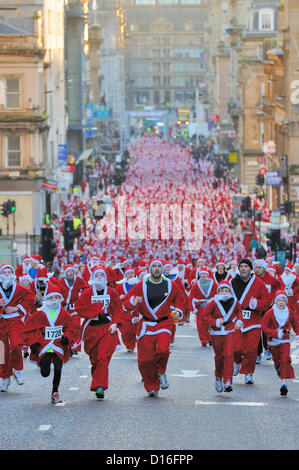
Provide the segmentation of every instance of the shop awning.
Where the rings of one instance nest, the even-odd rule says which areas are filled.
[[[83,152],[82,153],[77,160],[76,163],[77,165],[80,162],[85,160],[90,157],[90,156],[94,150],[93,148],[89,149],[88,149]]]

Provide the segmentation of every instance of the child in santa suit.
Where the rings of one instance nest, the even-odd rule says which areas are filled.
[[[64,276],[58,282],[59,288],[63,297],[63,306],[70,314],[73,320],[74,325],[77,331],[77,339],[79,339],[81,326],[81,318],[76,311],[74,306],[75,302],[79,297],[82,291],[90,286],[79,276],[75,275],[75,269],[73,265],[69,264],[64,267]],[[72,354],[78,354],[78,351],[81,351],[81,345],[79,345],[77,349],[72,350]]]
[[[122,305],[118,295],[114,289],[107,285],[107,272],[104,266],[99,265],[93,268],[90,282],[92,286],[83,291],[80,297],[75,303],[75,308],[79,315],[84,318],[81,330],[81,342],[84,342],[84,350],[90,356],[92,380],[90,390],[96,392],[96,397],[103,400],[105,390],[108,389],[108,374],[110,361],[114,352],[120,345],[117,328],[122,322]]]
[[[4,364],[0,364],[0,376],[3,380],[1,391],[6,392],[10,383],[10,377],[14,375],[19,385],[25,384],[21,372],[23,368],[22,348],[24,344],[23,332],[24,324],[24,319],[31,309],[34,302],[34,297],[30,290],[20,285],[15,282],[15,272],[13,267],[8,264],[2,264],[0,268],[0,339],[1,345],[4,350]]]
[[[288,297],[285,291],[277,291],[274,301],[274,304],[272,308],[266,312],[262,320],[262,329],[268,337],[268,346],[270,350],[276,371],[282,382],[280,390],[280,394],[283,396],[287,395],[288,391],[286,380],[295,378],[294,370],[291,364],[290,347],[290,331],[292,327],[296,335],[296,342],[299,342],[299,325],[294,312],[287,306],[288,302]]]
[[[215,355],[214,357],[215,363],[215,374],[216,378],[215,387],[218,392],[232,392],[233,364],[233,337],[234,329],[241,329],[242,309],[237,299],[233,294],[231,286],[228,281],[221,281],[217,287],[217,293],[205,308],[202,315],[204,320],[209,326],[211,340]]]
[[[204,309],[208,303],[214,296],[217,292],[217,284],[213,279],[209,277],[209,271],[206,267],[202,267],[199,271],[199,280],[195,282],[190,291],[189,296],[189,311],[194,314],[196,314],[196,323],[198,335],[203,347],[206,347],[210,340],[210,335],[208,330],[208,326],[204,319],[202,314]]]
[[[135,312],[128,311],[124,308],[123,318],[122,323],[119,328],[121,334],[122,340],[128,352],[133,352],[135,348],[136,344],[136,339],[137,325],[134,321]],[[139,280],[135,276],[135,270],[131,267],[127,267],[125,270],[125,276],[122,282],[117,283],[116,291],[121,301],[123,300],[125,296]]]

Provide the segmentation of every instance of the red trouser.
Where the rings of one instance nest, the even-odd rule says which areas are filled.
[[[232,382],[233,372],[233,339],[234,333],[230,333],[226,335],[211,335],[211,340],[215,355],[214,357],[215,365],[215,376],[223,378],[223,382],[230,381]]]
[[[234,331],[233,348],[234,363],[240,363],[242,360],[242,364],[239,372],[242,374],[253,374],[255,369],[256,363],[257,354],[258,346],[260,338],[261,330],[260,328],[254,328],[250,330],[245,332],[238,330]]]
[[[24,342],[22,335],[23,327],[23,323],[18,319],[14,319],[8,320],[0,319],[0,331],[1,351],[4,349],[4,363],[0,365],[0,377],[4,378],[8,378],[13,375],[13,369],[19,370],[23,370],[23,365],[22,346]]]
[[[122,340],[125,346],[128,350],[134,350],[136,345],[136,336],[137,324],[133,324],[130,319],[129,321],[123,321],[119,329],[121,333]]]
[[[144,382],[144,387],[147,392],[156,390],[157,392],[160,387],[160,380],[157,374],[161,374],[165,373],[170,353],[170,348],[171,334],[165,332],[149,335],[145,335],[140,338],[137,343],[138,359],[138,367]]]
[[[87,326],[84,337],[84,350],[89,356],[91,364],[91,368],[92,380],[90,388],[91,391],[95,391],[100,386],[107,390],[108,386],[108,371],[111,358],[117,346],[120,344],[118,334],[111,334],[109,330],[109,324],[104,325],[94,326]]]
[[[269,351],[270,350],[274,364],[276,369],[280,368],[280,375],[281,379],[291,379],[295,377],[294,370],[291,364],[290,349],[290,343],[283,343],[276,346],[268,346]]]
[[[196,323],[198,335],[200,340],[202,344],[206,344],[210,342],[208,341],[211,341],[210,335],[208,329],[208,324],[204,321],[202,319],[201,313],[199,309],[199,313],[196,314]]]
[[[68,310],[71,316],[73,323],[75,327],[76,333],[76,342],[80,343],[80,339],[81,339],[80,335],[81,329],[81,318],[78,314],[74,314],[74,310]],[[73,349],[80,352],[81,350],[81,344],[78,344],[80,345]]]

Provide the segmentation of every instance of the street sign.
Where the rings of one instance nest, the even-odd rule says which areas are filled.
[[[280,172],[278,171],[267,171],[266,174],[266,185],[269,186],[280,186],[281,184],[281,179]]]
[[[58,147],[58,164],[61,165],[65,165],[67,160],[67,152],[66,145],[64,144],[59,144]]]
[[[267,169],[266,168],[262,166],[262,167],[259,168],[259,174],[261,175],[265,175],[267,173]]]

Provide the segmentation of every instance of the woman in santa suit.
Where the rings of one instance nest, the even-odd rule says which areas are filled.
[[[96,397],[103,400],[105,390],[108,389],[108,378],[109,366],[112,355],[120,345],[117,328],[122,322],[122,314],[123,310],[121,302],[118,295],[114,289],[107,285],[107,272],[104,266],[99,265],[93,268],[90,282],[91,286],[83,291],[79,298],[75,303],[75,308],[79,315],[85,319],[81,328],[81,342],[84,342],[84,350],[90,356],[92,380],[90,390],[96,392]]]
[[[128,352],[134,352],[136,344],[136,339],[137,325],[134,321],[135,312],[128,311],[124,308],[123,318],[122,323],[119,328],[121,334],[122,340]],[[125,272],[125,276],[122,282],[117,283],[116,291],[121,301],[121,303],[126,295],[138,281],[138,278],[135,277],[135,270],[131,267],[126,267]]]
[[[53,388],[52,389],[51,400],[54,404],[63,402],[60,398],[58,390],[61,378],[62,365],[68,361],[70,357],[70,348],[75,339],[75,330],[73,322],[69,314],[61,305],[63,297],[56,285],[52,284],[49,286],[41,307],[31,316],[27,317],[24,327],[24,335],[25,343],[30,346],[31,352],[30,359],[35,362],[40,368],[41,375],[47,378],[50,374],[52,362],[54,366]]]
[[[213,279],[209,277],[209,271],[206,267],[202,267],[199,272],[199,279],[193,286],[189,294],[189,309],[190,313],[196,314],[196,323],[198,335],[200,340],[203,347],[206,347],[210,341],[210,336],[207,323],[203,320],[203,310],[206,306],[208,302],[212,299],[217,292],[217,284]]]
[[[295,314],[289,306],[288,308],[288,297],[285,292],[281,290],[276,292],[276,294],[273,307],[266,312],[262,320],[262,329],[267,336],[268,342],[268,346],[270,350],[276,371],[282,382],[280,390],[280,395],[285,396],[288,392],[286,381],[288,379],[292,379],[295,377],[294,370],[291,364],[290,347],[290,331],[292,327],[296,335],[296,342],[299,342],[299,325]]]
[[[69,264],[64,267],[64,276],[58,282],[59,288],[63,297],[63,306],[70,314],[73,320],[74,325],[77,330],[77,340],[80,336],[81,322],[81,318],[76,311],[74,306],[75,302],[79,297],[82,291],[90,286],[80,276],[76,276],[74,266]],[[81,345],[79,345],[78,348],[72,351],[73,354],[78,354],[78,351],[81,351]]]
[[[220,259],[216,262],[216,269],[213,273],[213,278],[216,283],[217,284],[218,284],[222,281],[229,281],[232,277],[225,269],[225,264],[224,260]]]
[[[291,263],[287,263],[285,267],[283,273],[279,278],[282,288],[286,293],[288,297],[288,305],[294,310],[296,310],[296,304],[299,299],[299,281],[295,273],[292,272],[293,267]]]
[[[183,319],[183,305],[181,293],[179,288],[175,282],[163,276],[163,261],[154,257],[151,261],[149,268],[150,275],[134,286],[123,300],[124,307],[129,310],[138,310],[141,317],[137,327],[137,339],[138,367],[143,379],[145,389],[151,397],[157,396],[159,389],[167,389],[169,386],[166,375],[166,369],[169,357],[173,321],[175,321]]]
[[[233,294],[231,286],[228,281],[221,281],[217,288],[217,293],[205,308],[202,315],[204,320],[209,326],[211,340],[215,355],[214,357],[215,363],[215,374],[216,378],[215,387],[218,392],[232,392],[233,364],[233,337],[234,329],[241,329],[242,312],[241,307],[237,299]]]

